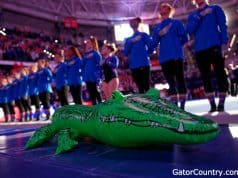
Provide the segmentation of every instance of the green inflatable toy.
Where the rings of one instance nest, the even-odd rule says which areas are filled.
[[[88,137],[107,144],[118,147],[141,147],[150,145],[173,144],[195,144],[207,142],[217,137],[219,131],[217,123],[202,117],[186,112],[165,99],[160,98],[158,89],[151,89],[145,94],[137,94],[124,96],[118,91],[113,92],[112,98],[100,104],[93,106],[71,105],[62,107],[57,110],[52,117],[52,123],[38,129],[29,140],[26,145],[26,149],[37,147],[49,140],[57,134],[58,136],[58,146],[56,152],[58,154],[68,151],[77,146],[79,138]]]

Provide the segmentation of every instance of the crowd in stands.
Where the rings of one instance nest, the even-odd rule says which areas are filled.
[[[58,44],[61,41],[55,41],[55,38],[46,35],[42,32],[43,33],[34,33],[29,31],[21,30],[17,28],[13,28],[15,29],[5,29],[5,31],[6,35],[0,35],[0,58],[4,60],[20,61],[33,62],[39,57],[39,54],[43,52],[43,50],[53,51],[57,48]]]

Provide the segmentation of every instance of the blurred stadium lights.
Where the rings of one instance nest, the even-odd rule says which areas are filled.
[[[1,35],[6,36],[6,33],[2,30],[0,30],[0,34],[3,34]]]

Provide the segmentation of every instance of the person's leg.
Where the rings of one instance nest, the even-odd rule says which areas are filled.
[[[62,94],[61,89],[56,89],[56,92],[59,99],[60,105],[63,106],[62,103]]]
[[[112,92],[118,89],[119,85],[119,78],[114,78],[109,82],[108,87],[108,92],[107,90],[108,94],[108,99],[111,98],[112,94]]]
[[[76,86],[72,85],[70,87],[70,92],[74,103],[76,104],[76,95],[75,97],[76,90],[75,92],[75,87]]]
[[[179,96],[180,108],[183,109],[184,109],[185,105],[186,99],[187,90],[185,82],[184,75],[183,60],[178,60],[176,61],[175,62],[175,67],[176,71],[175,75],[176,77],[177,85]]]
[[[216,111],[216,107],[215,100],[214,90],[212,86],[211,79],[211,63],[210,50],[205,50],[207,51],[197,52],[196,55],[196,59],[197,63],[201,76],[206,94],[207,99],[208,98],[210,105],[210,112]]]
[[[70,91],[73,98],[74,103],[77,104],[82,104],[82,100],[81,96],[82,94],[80,93],[82,93],[81,89],[81,85],[74,85],[70,86]]]
[[[46,112],[46,118],[47,120],[50,119],[50,107],[51,93],[46,92],[45,96],[46,94],[46,106],[44,107]]]
[[[97,104],[102,103],[102,99],[101,94],[96,82],[94,84],[94,88],[97,102]]]
[[[68,102],[68,86],[63,86],[61,89],[61,98],[62,96],[61,100],[61,104],[62,106],[70,104]]]
[[[234,79],[230,79],[229,81],[228,79],[229,87],[229,94],[232,96],[236,96],[236,84]]]
[[[97,104],[96,99],[95,91],[94,88],[94,84],[91,82],[86,82],[87,89],[88,91],[93,105],[96,105]]]
[[[61,106],[68,105],[67,94],[67,90],[68,92],[67,87],[68,86],[64,86],[59,89],[57,90],[56,91],[59,98],[60,104]]]
[[[31,97],[30,95],[31,105],[35,106],[35,116],[36,120],[39,120],[40,118],[40,103],[39,96],[37,95],[32,95]]]
[[[143,86],[143,82],[141,80],[141,76],[142,78],[140,71],[140,69],[138,68],[130,70],[132,71],[132,75],[133,79],[137,86],[139,91],[139,93],[144,93],[144,90],[142,84]]]
[[[29,120],[31,120],[31,111],[30,100],[29,102],[28,98],[22,98],[21,102],[22,102],[25,112],[24,120],[27,121],[29,117]]]
[[[176,85],[175,76],[174,61],[169,61],[167,62],[166,62],[162,64],[161,65],[164,76],[169,85],[168,96],[169,94],[169,100],[175,104],[177,105],[177,96]]]
[[[50,93],[46,92],[42,92],[44,93],[40,93],[40,99],[42,103],[46,114],[46,118],[47,120],[50,119]]]
[[[24,121],[27,121],[28,115],[28,110],[26,104],[27,106],[25,99],[24,100],[22,97],[21,102],[23,106],[25,111],[25,115],[23,117]]]
[[[75,94],[76,100],[76,104],[78,104],[82,105],[82,89],[81,85],[76,85],[75,88]]]
[[[4,104],[1,104],[2,109],[3,109],[5,120],[5,122],[8,122],[10,119],[10,113],[9,108],[7,103],[2,103]]]
[[[212,49],[211,53],[213,66],[214,67],[214,71],[216,75],[218,87],[219,95],[218,93],[219,98],[218,111],[224,111],[224,107],[225,99],[227,94],[228,88],[228,81],[227,76],[225,72],[224,57],[223,59],[221,51],[219,47]]]
[[[8,103],[9,111],[10,111],[11,119],[12,122],[15,121],[15,115],[14,106],[13,102],[9,102],[11,103]]]
[[[151,79],[150,70],[150,66],[146,66],[146,68],[145,66],[141,72],[142,88],[143,86],[144,93],[148,91],[150,87],[150,77]]]
[[[36,120],[39,120],[40,118],[40,100],[39,95],[35,95],[35,100],[36,114]]]
[[[16,101],[16,106],[19,108],[20,112],[20,121],[19,119],[20,122],[23,121],[23,120],[25,116],[25,111],[21,100],[19,99],[17,100]]]
[[[109,87],[108,85],[110,85],[104,81],[102,83],[102,90],[104,97],[105,100],[108,100],[110,98]]]
[[[29,120],[32,120],[32,111],[31,104],[30,97],[27,97],[26,101],[26,105],[28,109],[29,113],[28,116]]]
[[[235,92],[234,90],[235,97],[238,93],[238,80],[237,78],[234,85],[235,85],[234,89],[235,87]]]

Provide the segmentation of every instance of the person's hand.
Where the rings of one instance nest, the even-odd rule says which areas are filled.
[[[200,12],[200,16],[202,16],[202,17],[207,15],[208,14],[212,13],[213,9],[212,11],[212,8],[208,8],[204,9],[204,10]]]
[[[52,87],[56,87],[56,82],[52,82]]]
[[[194,42],[194,40],[190,40],[184,44],[184,48],[191,48],[193,46]]]
[[[82,91],[86,90],[87,88],[87,87],[85,82],[82,82],[81,87],[82,87]]]

